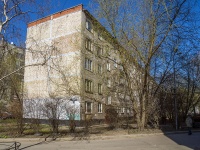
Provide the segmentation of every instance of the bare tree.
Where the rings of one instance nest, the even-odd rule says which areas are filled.
[[[30,120],[31,127],[33,128],[36,134],[40,134],[40,129],[41,119],[44,119],[44,113],[42,108],[42,104],[41,101],[40,101],[36,99],[25,99],[24,97],[23,104],[23,117],[25,117],[25,118]]]
[[[34,15],[42,16],[47,13],[52,6],[49,0],[44,3],[46,4],[35,1],[29,0],[2,0],[0,3],[0,19],[1,17],[0,26],[0,98],[1,104],[3,100],[3,105],[7,105],[9,103],[10,107],[6,106],[7,110],[8,111],[12,112],[16,119],[19,129],[18,131],[21,135],[24,129],[23,112],[23,88],[24,68],[30,66],[39,66],[44,65],[47,61],[48,57],[46,52],[36,52],[43,56],[43,60],[34,64],[25,64],[24,61],[25,48],[24,35],[25,37],[24,29],[22,29],[20,25],[24,25],[29,22],[30,22],[30,18]],[[27,46],[27,51],[34,53],[33,48]],[[15,41],[16,45],[11,41]],[[17,107],[17,110],[12,108]]]
[[[44,99],[44,104],[43,102],[42,108],[44,115],[44,117],[48,118],[53,133],[56,134],[60,131],[58,131],[59,128],[61,116],[62,115],[64,114],[64,110],[63,106],[64,100],[61,98],[54,98],[50,99]]]
[[[123,48],[117,47],[120,54],[120,58],[129,84],[134,83],[131,79],[130,74],[134,72],[139,72],[135,81],[138,84],[134,85],[136,90],[129,92],[132,92],[133,107],[137,117],[137,121],[139,129],[144,129],[144,128],[151,116],[149,113],[152,108],[151,104],[153,100],[156,103],[156,93],[151,90],[158,91],[154,84],[155,80],[151,78],[152,72],[152,65],[155,59],[153,58],[160,56],[165,52],[167,42],[175,42],[177,35],[183,37],[191,35],[189,34],[178,34],[179,32],[183,33],[187,33],[188,29],[185,23],[190,21],[191,7],[194,3],[186,0],[164,1],[155,1],[151,0],[149,1],[145,0],[141,1],[129,1],[131,0],[123,1],[120,0],[116,1],[108,1],[106,0],[102,1],[94,0],[99,7],[97,14],[99,17],[103,18],[103,22],[112,35],[118,42]],[[134,64],[132,68],[130,68],[130,64]],[[151,93],[155,93],[152,96]]]
[[[65,119],[69,120],[69,128],[70,132],[74,133],[75,132],[76,124],[76,120],[77,118],[80,114],[80,108],[75,105],[76,101],[76,100],[77,99],[73,98],[71,99],[67,102],[65,103],[64,108],[67,115],[67,118]]]

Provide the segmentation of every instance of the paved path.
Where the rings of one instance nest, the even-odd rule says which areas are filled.
[[[189,136],[185,133],[174,134],[162,135],[164,134],[150,135],[132,135],[128,136],[112,137],[105,137],[101,140],[91,140],[71,141],[67,141],[70,139],[59,139],[55,141],[50,142],[46,142],[32,141],[24,140],[20,141],[21,143],[20,150],[132,150],[130,149],[137,150],[189,150],[193,149],[196,150],[200,150],[200,132],[195,132],[197,133],[193,133],[193,135]],[[2,149],[1,146],[0,149]]]

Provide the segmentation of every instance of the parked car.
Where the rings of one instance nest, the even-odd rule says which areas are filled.
[[[1,112],[0,114],[0,118],[4,120],[7,119],[13,119],[14,117],[11,113],[7,112]]]

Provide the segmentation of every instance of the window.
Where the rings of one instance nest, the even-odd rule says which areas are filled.
[[[98,73],[101,74],[102,74],[102,67],[99,63],[98,65]]]
[[[114,67],[117,68],[117,61],[114,57]]]
[[[98,103],[98,113],[102,113],[102,103]]]
[[[116,98],[118,97],[118,93],[116,92],[114,93]]]
[[[124,114],[125,112],[125,108],[123,108],[125,107],[121,108],[121,113]]]
[[[122,67],[120,64],[119,69],[123,71],[123,65]]]
[[[119,83],[123,85],[125,84],[125,79],[124,78],[120,78],[120,79]]]
[[[103,53],[103,49],[101,47],[97,46],[97,56],[100,56],[98,57],[102,56]]]
[[[100,32],[98,32],[98,38],[99,40],[103,40],[102,36]]]
[[[111,63],[107,62],[107,70],[110,71],[111,69],[110,64]]]
[[[105,51],[108,56],[110,56],[109,46],[105,46]]]
[[[85,58],[85,69],[90,70],[88,71],[92,71],[92,60],[91,60],[87,58]]]
[[[89,51],[92,51],[92,44],[91,40],[86,38],[85,44],[85,48]]]
[[[111,87],[111,79],[109,77],[107,80],[107,86],[110,87]]]
[[[118,107],[117,106],[116,110],[119,115],[120,112],[120,108]]]
[[[86,113],[92,113],[92,103],[90,102],[85,102],[85,107]]]
[[[98,84],[98,94],[102,94],[102,84]]]
[[[92,81],[87,79],[85,79],[85,90],[86,92],[90,92],[91,94],[92,90]]]
[[[130,114],[130,109],[128,107],[127,111],[127,114]]]
[[[107,101],[108,101],[108,105],[110,105],[112,103],[111,100],[111,96],[108,96]]]
[[[90,20],[86,19],[86,29],[91,32],[92,32],[92,24]]]

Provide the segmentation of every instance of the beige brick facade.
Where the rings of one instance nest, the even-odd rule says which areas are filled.
[[[110,103],[119,104],[113,93],[110,92],[108,87],[107,82],[111,76],[111,71],[108,71],[108,62],[110,70],[116,70],[116,64],[108,58],[99,56],[100,55],[106,55],[108,46],[110,50],[114,50],[113,46],[101,37],[99,39],[99,32],[93,28],[90,29],[90,25],[87,22],[92,23],[92,17],[83,9],[82,4],[41,19],[31,23],[28,26],[27,34],[25,64],[30,66],[25,68],[24,87],[26,93],[25,95],[25,99],[35,99],[48,98],[52,96],[59,97],[71,97],[75,95],[79,97],[80,120],[84,120],[87,115],[91,115],[95,119],[104,119],[105,115],[105,106]],[[112,51],[109,57],[115,60],[119,61],[119,56]],[[112,101],[108,102],[108,97],[112,97]],[[102,48],[102,53],[100,54]]]

